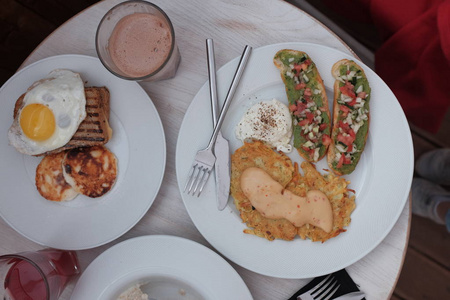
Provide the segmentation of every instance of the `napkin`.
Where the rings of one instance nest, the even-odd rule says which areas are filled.
[[[337,279],[340,286],[335,295],[330,299],[333,299],[342,295],[347,294],[351,292],[359,291],[358,287],[349,275],[345,269],[343,269],[331,274]],[[323,280],[323,279],[329,275],[326,275],[315,278],[305,286],[291,296],[288,300],[297,300],[297,296],[298,296],[309,290],[315,286]]]
[[[414,125],[433,133],[438,131],[450,104],[450,0],[350,0],[346,1],[322,0],[328,7],[343,17],[352,19],[355,27],[360,23],[373,23],[379,33],[382,43],[375,53],[375,71],[387,84],[396,96],[400,103],[408,120]]]

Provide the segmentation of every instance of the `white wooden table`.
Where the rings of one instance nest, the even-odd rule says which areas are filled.
[[[176,36],[182,57],[181,65],[175,78],[164,81],[141,84],[152,99],[161,117],[166,136],[167,150],[167,163],[165,176],[157,198],[148,212],[136,226],[115,241],[94,249],[79,251],[80,264],[83,269],[96,257],[114,244],[136,236],[159,234],[173,235],[190,239],[212,248],[197,230],[188,215],[183,204],[177,184],[175,170],[175,151],[178,132],[185,112],[194,96],[207,79],[205,44],[205,38],[213,38],[215,42],[217,69],[240,54],[245,44],[249,44],[255,48],[269,44],[292,41],[310,42],[325,45],[352,54],[354,53],[330,30],[296,7],[280,0],[173,0],[169,1],[155,0],[153,2],[163,8],[171,19],[175,28]],[[347,268],[350,275],[367,295],[367,299],[386,299],[390,298],[401,270],[409,236],[410,214],[410,207],[407,203],[397,223],[383,242],[364,258]],[[62,54],[80,54],[96,56],[94,41],[96,28],[100,20],[107,10],[121,1],[117,0],[105,0],[87,9],[68,21],[54,32],[25,60],[22,67],[46,57]],[[244,280],[255,299],[286,299],[307,283],[307,279],[286,279],[272,278],[252,272],[230,262]],[[0,219],[0,254],[13,253],[44,248],[18,234]],[[73,282],[65,290],[61,299],[68,299],[75,283]]]

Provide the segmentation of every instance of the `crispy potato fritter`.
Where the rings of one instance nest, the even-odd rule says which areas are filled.
[[[350,216],[355,207],[355,196],[349,196],[348,181],[331,173],[323,175],[318,172],[313,164],[305,161],[301,165],[304,175],[300,175],[297,163],[293,164],[289,157],[282,153],[274,150],[262,142],[256,141],[246,143],[232,155],[231,187],[231,194],[234,199],[235,206],[239,210],[241,219],[249,228],[243,232],[265,238],[271,241],[275,239],[293,240],[297,234],[303,239],[309,238],[313,241],[319,241],[323,242],[346,231],[345,227],[349,225],[351,220]],[[242,172],[249,167],[257,167],[261,168],[288,190],[299,196],[304,197],[309,190],[319,190],[326,194],[331,204],[333,211],[333,229],[328,233],[318,227],[308,224],[300,227],[296,227],[286,219],[270,219],[263,216],[253,207],[249,200],[244,194],[240,186],[240,180]]]

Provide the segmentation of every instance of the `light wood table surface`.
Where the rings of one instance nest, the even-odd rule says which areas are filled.
[[[136,236],[161,234],[178,236],[193,240],[213,249],[198,231],[189,217],[182,201],[176,179],[175,166],[175,153],[177,137],[185,112],[194,96],[207,79],[205,38],[213,38],[215,43],[216,64],[218,69],[228,61],[240,55],[244,46],[248,44],[255,48],[269,44],[296,41],[316,43],[334,48],[347,53],[354,54],[333,32],[296,7],[281,0],[173,0],[169,1],[155,0],[153,2],[165,10],[171,19],[175,28],[177,42],[182,56],[182,60],[175,78],[164,81],[141,84],[153,101],[161,117],[165,132],[167,147],[167,159],[165,175],[159,192],[151,208],[135,227],[116,240],[100,247],[78,252],[81,266],[84,270],[91,261],[104,251],[117,243]],[[410,218],[410,207],[408,202],[395,226],[385,239],[374,250],[361,260],[346,268],[352,278],[367,295],[367,299],[386,299],[390,298],[402,267],[409,234]],[[105,0],[85,10],[64,24],[43,41],[25,61],[22,67],[46,57],[62,54],[79,54],[96,56],[95,45],[95,34],[98,23],[107,10],[121,1],[117,0]],[[258,274],[230,262],[244,280],[255,299],[286,299],[303,286],[308,283],[310,279],[286,279],[274,278]],[[21,236],[0,219],[0,254],[13,253],[44,248]],[[75,281],[66,288],[61,298],[69,300]]]

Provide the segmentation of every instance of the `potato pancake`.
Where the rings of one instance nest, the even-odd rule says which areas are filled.
[[[304,175],[303,177],[297,171],[292,181],[288,184],[287,189],[300,196],[305,196],[309,190],[320,190],[327,196],[331,204],[333,212],[333,229],[328,233],[318,227],[307,224],[298,228],[298,235],[303,239],[309,238],[313,241],[319,241],[323,242],[338,235],[347,230],[343,228],[350,224],[351,220],[350,216],[355,207],[355,195],[349,196],[349,191],[347,187],[350,182],[339,176],[330,173],[323,175],[318,172],[313,164],[304,161],[301,165]]]
[[[104,146],[94,146],[92,147],[84,147],[71,149],[66,154],[62,163],[64,178],[72,187],[76,191],[91,198],[95,198],[100,197],[110,191],[114,184],[117,176],[117,161],[115,155]]]
[[[66,153],[64,152],[48,155],[43,158],[36,169],[35,183],[38,191],[47,200],[60,202],[74,199],[78,194],[64,178],[63,173],[62,162]]]
[[[344,227],[349,225],[351,212],[355,209],[354,196],[349,197],[347,186],[349,182],[342,178],[333,174],[321,175],[311,163],[303,162],[301,166],[304,173],[303,177],[299,172],[297,164],[293,164],[289,157],[282,153],[274,151],[271,147],[259,141],[246,143],[232,155],[231,187],[231,195],[243,221],[249,228],[243,232],[265,238],[271,241],[275,239],[293,240],[297,234],[303,239],[309,238],[313,241],[325,241],[345,231]],[[319,190],[326,194],[333,208],[333,230],[328,233],[317,227],[307,224],[298,228],[286,219],[270,219],[262,216],[252,205],[249,200],[244,194],[240,186],[240,180],[242,172],[249,167],[259,167],[268,173],[271,177],[296,195],[304,197],[309,190]]]

